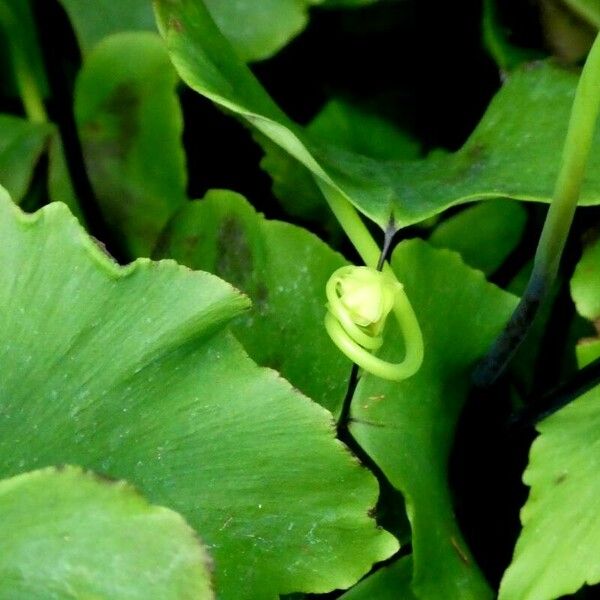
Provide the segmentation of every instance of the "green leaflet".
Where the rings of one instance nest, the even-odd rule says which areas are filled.
[[[529,64],[512,74],[490,105],[486,114],[463,148],[454,154],[434,154],[422,161],[379,161],[320,143],[287,118],[275,104],[217,29],[203,3],[190,0],[157,0],[155,4],[160,31],[167,42],[172,59],[183,80],[195,90],[222,106],[236,113],[308,168],[325,186],[342,193],[362,212],[383,227],[387,226],[392,215],[398,227],[417,222],[434,215],[455,204],[477,199],[507,197],[524,200],[547,201],[551,198],[577,79],[576,74],[548,63]],[[600,204],[600,147],[595,143],[580,204]]]
[[[0,306],[4,320],[0,335],[0,478],[51,465],[75,463],[104,475],[129,480],[152,502],[180,512],[201,535],[215,561],[215,579],[220,599],[276,599],[277,594],[295,591],[321,592],[354,584],[376,562],[392,555],[399,547],[392,535],[378,529],[368,515],[377,498],[377,481],[335,440],[331,414],[295,391],[274,372],[257,367],[224,327],[248,306],[248,300],[223,281],[207,273],[194,272],[171,261],[152,262],[143,258],[122,269],[111,262],[84,232],[62,204],[53,203],[30,217],[17,210],[2,190],[0,201]]]
[[[517,245],[524,231],[527,216],[524,208],[515,202],[503,200],[491,200],[465,209],[437,226],[429,238],[429,243],[436,247],[447,248],[458,252],[469,266],[483,271],[486,275],[490,275],[501,266],[504,261]]]
[[[214,597],[211,588],[208,556],[194,532],[177,513],[161,507],[151,506],[129,484],[106,480],[72,467],[51,468],[30,472],[0,481],[0,597],[15,600],[69,600],[75,598],[134,600],[157,598],[164,600],[209,600]]]
[[[410,588],[413,567],[412,562],[412,557],[408,555],[397,560],[389,566],[382,567],[373,574],[360,582],[349,591],[341,596],[340,600],[417,600]]]
[[[466,547],[453,514],[451,494],[447,482],[447,465],[456,423],[468,391],[470,372],[475,361],[484,354],[514,308],[517,299],[486,282],[482,273],[466,267],[455,253],[434,249],[424,242],[415,240],[401,243],[394,253],[392,265],[396,274],[405,287],[423,331],[425,350],[423,366],[416,375],[400,383],[389,382],[367,375],[360,382],[353,400],[350,430],[356,440],[382,470],[392,485],[404,494],[413,532],[412,541],[414,570],[412,586],[415,596],[424,600],[435,598],[456,598],[478,600],[491,598],[492,594]],[[403,352],[396,329],[391,327],[381,353],[382,358],[395,362],[401,358]]]
[[[25,195],[30,185],[34,170],[47,145],[52,129],[50,125],[30,122],[21,118],[5,114],[0,114],[0,184],[8,190],[16,202],[20,202]]]
[[[577,265],[570,283],[572,296],[579,314],[592,321],[600,320],[600,238],[597,238],[585,247],[582,257]]]
[[[261,60],[272,56],[304,29],[308,21],[308,10],[311,5],[320,4],[323,0],[227,0],[207,0],[207,7],[211,14],[243,60],[250,61]],[[73,23],[81,48],[86,54],[103,38],[118,32],[138,30],[152,31],[156,29],[150,0],[129,0],[115,3],[109,0],[60,0]]]
[[[156,28],[151,9],[151,3],[147,0],[128,0],[124,2],[115,2],[111,0],[95,0],[91,2],[84,0],[59,0],[69,17],[75,31],[82,53],[87,55],[95,45],[110,35],[126,31],[155,31]]]
[[[600,549],[600,526],[598,522],[597,499],[600,492],[600,478],[596,464],[596,449],[600,444],[600,388],[597,386],[536,426],[540,434],[531,447],[528,465],[522,479],[531,489],[527,501],[520,514],[523,529],[517,542],[512,562],[505,573],[500,588],[499,600],[511,600],[515,598],[526,600],[551,600],[573,593],[586,584],[592,585],[600,582],[600,564],[598,560]],[[577,347],[578,360],[581,366],[600,356],[600,344],[595,340]]]
[[[261,60],[270,57],[283,47],[304,29],[308,22],[308,10],[311,5],[319,4],[324,0],[262,0],[258,2],[254,0],[206,0],[206,5],[211,14],[242,60],[247,61]]]
[[[577,346],[577,359],[581,369],[600,357],[600,339],[596,338],[587,338],[583,340],[580,340]]]
[[[156,34],[147,31],[116,34],[103,40],[89,55],[77,79],[75,97],[75,113],[88,173],[100,206],[108,222],[119,235],[130,256],[149,256],[160,233],[171,216],[186,200],[186,165],[181,139],[183,121],[176,90],[177,78],[160,39]]]
[[[190,267],[214,273],[247,294],[253,301],[253,309],[235,322],[232,329],[252,358],[262,365],[276,369],[297,388],[330,410],[336,412],[345,396],[351,363],[332,343],[323,325],[325,313],[325,286],[331,274],[347,262],[307,230],[277,221],[269,221],[257,214],[244,198],[232,192],[213,190],[203,200],[190,203],[180,210],[163,235],[159,256],[172,258]]]

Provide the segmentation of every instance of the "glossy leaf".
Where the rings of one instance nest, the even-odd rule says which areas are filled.
[[[378,116],[342,100],[329,101],[306,128],[307,132],[324,143],[328,143],[373,158],[385,160],[406,160],[418,158],[420,152],[420,145],[407,134],[397,129],[393,124]],[[317,220],[332,229],[337,225],[322,194],[309,170],[293,158],[279,146],[263,135],[256,135],[256,139],[263,148],[265,155],[261,162],[261,167],[268,172],[273,181],[273,193],[282,203],[288,213],[305,219]]]
[[[156,34],[143,32],[117,34],[105,39],[90,54],[76,82],[75,111],[87,168],[98,202],[109,223],[114,227],[131,256],[149,256],[160,232],[174,213],[186,200],[186,180],[185,159],[181,139],[183,121],[176,90],[177,78],[160,39]]]
[[[536,426],[540,436],[533,443],[523,480],[531,489],[528,499],[520,514],[523,528],[516,545],[513,561],[505,573],[500,588],[500,599],[550,600],[571,594],[587,583],[592,585],[600,582],[600,526],[597,516],[597,498],[600,493],[600,478],[595,460],[595,450],[600,444],[600,387],[596,387]],[[597,341],[588,348],[578,347],[579,363],[583,364],[600,356]]]
[[[389,382],[367,375],[363,377],[353,399],[351,431],[356,440],[382,470],[392,485],[404,495],[413,532],[412,541],[414,568],[413,591],[418,598],[454,598],[481,600],[492,596],[460,533],[452,508],[452,499],[447,480],[447,466],[456,424],[470,384],[470,375],[474,362],[486,352],[491,342],[505,323],[516,303],[516,298],[486,282],[481,272],[468,268],[455,253],[434,249],[425,243],[417,240],[402,243],[395,251],[392,266],[410,298],[423,331],[425,350],[423,366],[416,375],[400,383]],[[382,358],[397,361],[401,359],[403,351],[398,332],[391,328],[381,353]]]
[[[31,183],[34,170],[45,149],[49,137],[52,130],[51,126],[45,124],[33,123],[21,118],[6,114],[0,114],[0,184],[9,191],[16,202],[20,202],[25,195]]]
[[[347,262],[315,236],[300,228],[282,222],[265,220],[240,195],[226,191],[212,191],[201,201],[189,203],[173,219],[163,237],[159,256],[172,258],[190,267],[214,273],[247,294],[253,302],[252,310],[234,324],[233,331],[253,359],[282,373],[294,386],[335,413],[345,396],[351,363],[331,342],[323,324],[325,313],[325,286],[331,274]]]
[[[0,333],[0,477],[7,477],[47,465],[74,464],[133,483],[152,502],[178,511],[200,533],[214,559],[219,598],[265,600],[290,591],[322,592],[351,585],[369,570],[372,563],[389,557],[399,547],[393,537],[377,528],[369,513],[377,498],[377,482],[335,438],[331,414],[296,391],[275,373],[256,366],[224,327],[249,304],[247,299],[214,275],[192,271],[173,262],[141,259],[124,268],[116,267],[84,232],[62,204],[53,203],[31,217],[23,214],[2,193],[0,209],[0,307],[3,317]]]
[[[322,187],[344,195],[366,215],[383,227],[387,226],[392,215],[397,226],[404,226],[432,216],[455,204],[478,199],[502,197],[536,201],[549,201],[552,194],[577,79],[577,74],[548,63],[527,66],[512,74],[490,105],[482,121],[462,149],[453,154],[433,154],[426,160],[407,162],[379,161],[319,143],[282,113],[244,64],[239,60],[210,17],[203,3],[192,0],[156,0],[159,28],[167,42],[172,59],[183,80],[193,89],[240,116],[309,169],[322,183]],[[581,197],[581,204],[600,204],[600,130],[597,135]]]
[[[436,247],[447,248],[458,252],[469,266],[483,271],[486,275],[490,275],[501,266],[504,261],[516,247],[524,231],[527,215],[523,207],[515,202],[503,200],[492,200],[465,209],[458,214],[441,223],[433,232],[429,239],[429,243]]]
[[[399,559],[390,565],[382,567],[373,574],[360,582],[349,591],[341,596],[339,600],[417,600],[410,587],[412,576],[412,557],[409,555]]]
[[[0,596],[14,600],[65,600],[75,598],[88,598],[130,600],[156,598],[163,600],[208,600],[214,597],[211,588],[208,556],[194,532],[177,513],[161,507],[151,506],[127,483],[104,480],[73,467],[51,468],[30,472],[0,481]]]
[[[307,127],[307,131],[313,136],[321,141],[344,149],[348,149],[355,153],[377,159],[388,160],[408,160],[418,158],[421,151],[419,142],[387,120],[354,104],[338,99],[328,101]]]
[[[582,257],[577,265],[571,281],[571,293],[579,314],[592,321],[600,319],[600,239],[596,239],[585,248]]]

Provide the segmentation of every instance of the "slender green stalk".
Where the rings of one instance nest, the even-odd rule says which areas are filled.
[[[557,274],[561,258],[578,202],[600,108],[600,33],[594,43],[584,66],[577,88],[573,105],[560,168],[551,205],[548,212],[536,253],[533,271],[523,296],[505,329],[495,342],[487,356],[476,369],[473,378],[476,384],[483,387],[491,385],[502,373],[526,336],[541,304],[544,300]]]
[[[362,259],[367,266],[376,269],[378,264],[381,251],[378,245],[373,239],[370,233],[354,207],[339,191],[323,183],[319,184],[329,205],[337,220]]]
[[[37,85],[26,50],[23,46],[21,39],[21,27],[12,10],[5,1],[0,0],[0,24],[6,35],[8,42],[13,71],[23,106],[28,119],[33,122],[40,123],[46,123],[48,119],[42,96]]]

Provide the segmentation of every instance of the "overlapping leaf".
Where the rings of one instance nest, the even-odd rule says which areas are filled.
[[[595,239],[585,248],[582,257],[577,266],[571,281],[571,293],[578,312],[584,317],[592,321],[600,320],[600,239]]]
[[[597,499],[600,492],[600,477],[597,467],[597,449],[600,445],[600,388],[596,387],[538,425],[539,436],[532,445],[528,466],[522,479],[531,489],[527,502],[521,511],[522,531],[517,543],[513,560],[502,580],[499,599],[504,600],[519,598],[525,600],[550,600],[571,594],[586,584],[600,583],[600,524],[598,520]],[[599,356],[599,348],[597,342],[589,349],[585,348],[579,355],[580,363]]]
[[[147,32],[120,33],[105,39],[90,53],[77,80],[75,99],[75,111],[87,168],[98,202],[108,221],[119,235],[131,256],[149,256],[161,231],[174,213],[186,200],[186,177],[185,158],[181,141],[183,122],[176,90],[177,78],[160,39],[156,34]]]
[[[504,200],[491,200],[468,208],[438,225],[429,238],[429,242],[436,247],[447,248],[458,252],[469,266],[482,270],[485,274],[490,275],[501,266],[504,261],[517,245],[523,233],[526,222],[526,211],[518,203]]]
[[[17,202],[21,201],[29,188],[35,167],[44,150],[52,131],[51,126],[44,124],[30,122],[21,118],[5,114],[0,114],[0,184],[6,188]]]
[[[0,597],[15,600],[66,600],[74,598],[99,598],[126,600],[146,600],[151,597],[166,600],[209,600],[214,597],[211,588],[208,557],[195,533],[176,512],[160,507],[151,506],[128,484],[100,479],[77,468],[69,467],[59,469],[50,468],[27,473],[0,481]]]
[[[52,204],[30,217],[17,210],[2,191],[0,203],[0,305],[0,477],[7,477],[47,465],[74,464],[134,483],[150,501],[178,511],[202,536],[214,558],[219,598],[276,599],[277,594],[301,590],[320,592],[351,585],[377,561],[387,558],[398,548],[391,535],[377,529],[368,514],[377,497],[377,483],[335,439],[330,414],[298,393],[273,372],[257,367],[224,328],[249,302],[226,283],[209,274],[193,272],[170,261],[155,263],[141,259],[126,268],[116,267],[84,233],[62,204]]]
[[[340,600],[417,600],[410,587],[412,576],[412,556],[405,556],[392,564],[381,568],[372,575],[360,582],[349,591],[341,596]]]
[[[412,302],[423,331],[425,350],[424,364],[416,375],[400,383],[388,382],[369,375],[363,376],[353,400],[351,431],[358,442],[383,471],[391,484],[404,494],[413,532],[413,592],[419,599],[454,598],[481,600],[492,595],[463,540],[453,513],[452,499],[447,480],[447,464],[459,413],[465,401],[473,363],[484,354],[515,306],[516,298],[486,282],[482,273],[466,267],[455,253],[434,249],[422,241],[403,242],[394,253],[392,265]],[[391,329],[381,353],[383,358],[397,361],[403,357],[401,335]]]
[[[244,60],[261,60],[273,55],[304,29],[308,20],[308,8],[315,4],[319,4],[324,0],[262,0],[258,3],[254,0],[207,0],[207,7],[211,14],[235,48],[238,55]],[[84,0],[60,0],[68,14],[75,28],[80,46],[87,53],[105,37],[118,32],[138,30],[151,31],[156,29],[150,0],[131,0],[116,3],[109,0],[95,0],[91,2]],[[349,0],[355,4],[366,0]]]
[[[319,140],[371,158],[385,160],[401,160],[416,159],[420,153],[419,144],[407,134],[399,130],[391,123],[346,101],[334,100],[328,102],[306,128],[307,133]],[[337,226],[321,192],[309,170],[267,137],[256,134],[256,139],[263,148],[265,155],[261,162],[261,167],[268,172],[273,181],[273,193],[282,203],[288,214],[324,223],[331,229]]]
[[[203,3],[190,0],[156,0],[159,26],[169,48],[172,59],[183,80],[195,90],[240,116],[309,169],[314,176],[349,199],[366,215],[383,227],[387,226],[392,215],[398,226],[417,222],[460,202],[493,197],[507,197],[525,200],[549,201],[552,193],[577,80],[577,74],[546,63],[529,65],[511,75],[491,104],[482,121],[463,148],[454,154],[433,155],[426,160],[410,162],[379,161],[319,143],[286,117],[236,55],[212,20]],[[595,141],[589,169],[581,197],[581,204],[600,204],[600,131]]]
[[[282,222],[265,220],[239,195],[226,191],[212,191],[201,201],[189,203],[175,216],[164,235],[159,256],[173,258],[184,265],[214,273],[246,293],[253,301],[253,308],[234,324],[233,331],[253,359],[263,366],[269,366],[281,372],[293,385],[335,413],[346,392],[351,363],[330,341],[323,324],[325,309],[325,286],[331,274],[346,263],[343,258],[306,230]]]

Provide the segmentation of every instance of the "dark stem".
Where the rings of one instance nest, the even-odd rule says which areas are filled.
[[[337,427],[338,436],[341,440],[346,442],[347,435],[349,435],[348,427],[352,400],[358,383],[358,373],[359,369],[357,365],[353,364],[351,370],[346,393],[343,401],[342,406],[338,420]]]
[[[550,283],[547,279],[543,279],[534,272],[529,281],[526,289],[518,305],[502,333],[495,341],[487,356],[478,364],[472,376],[473,383],[476,387],[483,388],[489,387],[495,383],[517,351],[527,335],[538,312],[540,306],[547,296]]]
[[[593,388],[600,383],[600,357],[575,374],[570,380],[561,384],[534,401],[524,410],[511,419],[511,426],[529,426],[538,423],[553,414]]]

